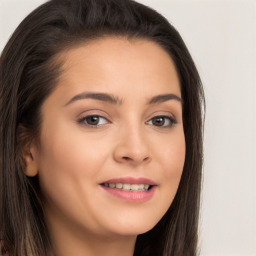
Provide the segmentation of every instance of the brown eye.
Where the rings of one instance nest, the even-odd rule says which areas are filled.
[[[108,122],[107,119],[101,116],[95,115],[89,115],[91,116],[87,116],[82,118],[77,122],[84,124],[88,126],[99,126],[107,123]]]
[[[152,124],[156,126],[163,126],[165,123],[165,118],[163,117],[154,117],[152,120]]]
[[[169,116],[156,116],[154,117],[146,123],[153,125],[154,126],[166,128],[170,127],[177,123],[177,122],[173,117]]]
[[[98,125],[100,118],[99,116],[88,116],[90,117],[86,117],[86,119],[85,119],[87,123],[87,124],[92,125]]]

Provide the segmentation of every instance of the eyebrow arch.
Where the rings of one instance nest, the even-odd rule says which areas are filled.
[[[149,100],[148,104],[155,104],[165,102],[169,100],[175,100],[181,103],[182,104],[183,104],[183,100],[181,98],[174,94],[162,94],[164,95],[159,95],[155,96]]]
[[[112,104],[116,104],[120,105],[122,104],[122,100],[112,95],[104,93],[97,93],[91,92],[93,93],[83,93],[76,95],[69,101],[64,105],[66,106],[78,100],[87,99],[93,99],[106,102]]]
[[[88,93],[84,92],[77,95],[76,95],[69,100],[65,105],[66,106],[76,101],[86,99],[92,99],[101,101],[106,102],[112,104],[120,105],[122,104],[122,100],[121,99],[110,94],[93,92]],[[165,102],[169,100],[175,100],[182,103],[183,105],[183,102],[181,98],[174,94],[165,94],[161,95],[158,95],[153,97],[149,100],[147,104],[155,104]]]

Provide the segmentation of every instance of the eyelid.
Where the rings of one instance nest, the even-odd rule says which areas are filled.
[[[167,119],[169,119],[170,124],[168,125],[158,126],[153,124],[149,124],[154,126],[154,127],[161,128],[171,128],[176,124],[178,123],[176,119],[171,115],[169,114],[170,115],[163,114],[159,114],[154,116],[146,122],[148,125],[150,121],[151,123],[153,119],[159,117]]]
[[[160,110],[152,111],[149,116],[148,114],[147,117],[148,120],[155,117],[159,116],[163,116],[170,117],[176,120],[178,120],[179,114],[177,111],[172,111],[168,109],[169,110],[165,109],[158,109]]]
[[[84,115],[77,120],[78,123],[87,127],[92,128],[97,128],[101,126],[103,126],[109,123],[111,123],[108,118],[105,117],[101,115],[97,114],[87,114],[85,115]],[[103,124],[94,124],[96,125],[86,123],[86,119],[91,117],[98,117],[102,119],[104,119],[107,121]]]
[[[107,119],[110,119],[110,117],[108,113],[101,109],[94,108],[90,108],[85,110],[83,109],[81,110],[77,116],[77,118],[78,120],[81,115],[83,117],[88,116],[99,116],[103,117]]]

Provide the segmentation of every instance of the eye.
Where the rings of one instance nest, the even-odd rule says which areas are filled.
[[[171,127],[175,124],[177,124],[177,121],[171,116],[156,116],[154,117],[146,123],[148,124],[159,127],[163,127],[166,128]]]
[[[83,117],[77,121],[80,122],[78,123],[84,124],[88,126],[93,126],[91,127],[95,126],[95,127],[103,125],[109,122],[108,121],[106,118],[105,118],[101,116],[97,115],[91,115]]]

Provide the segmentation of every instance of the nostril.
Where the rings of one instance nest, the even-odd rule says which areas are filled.
[[[135,159],[128,157],[125,156],[121,158],[124,159],[122,160],[129,161],[142,162],[146,162],[149,158],[150,157],[146,157],[143,159],[141,159],[141,161],[139,159],[133,158]]]

